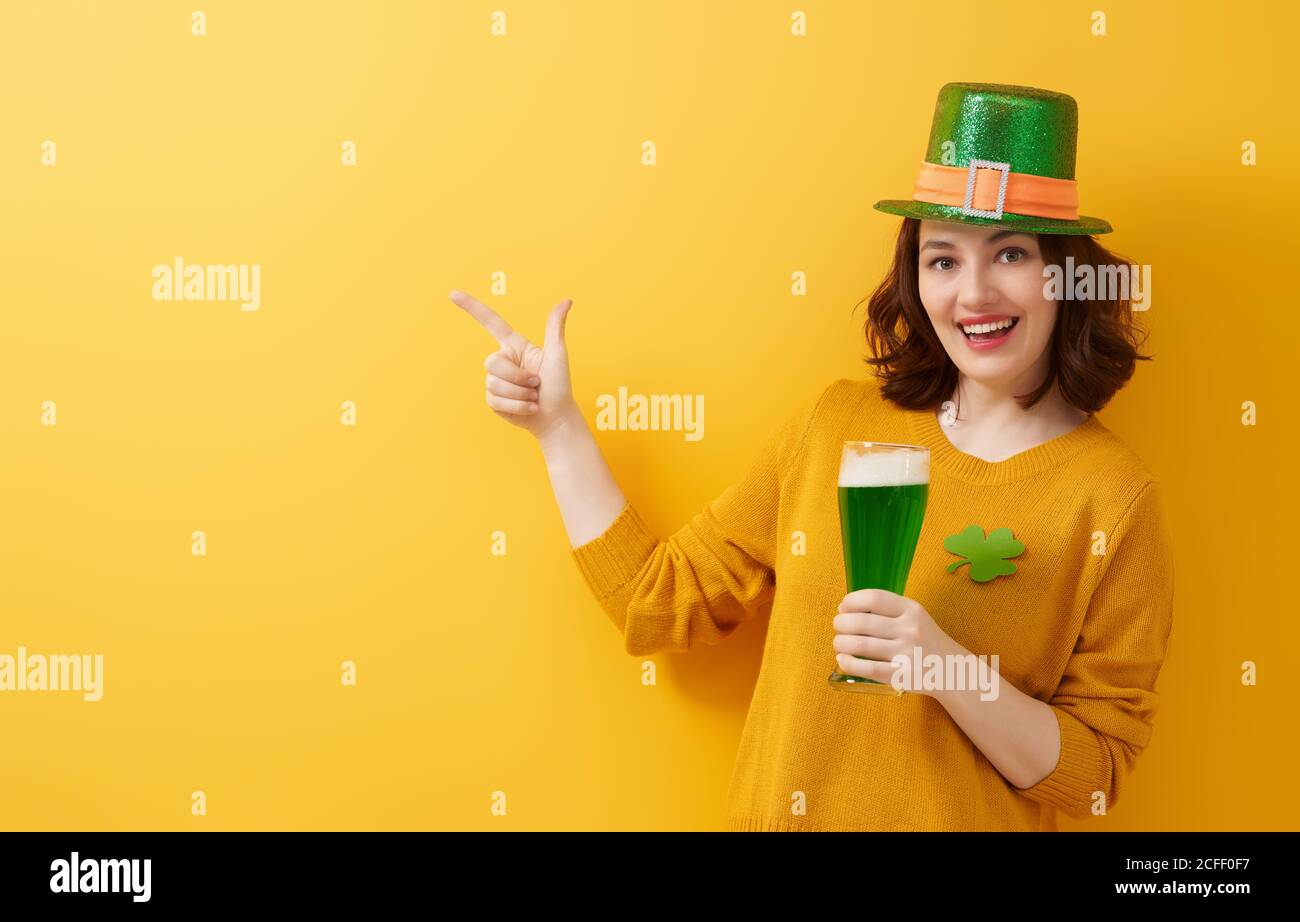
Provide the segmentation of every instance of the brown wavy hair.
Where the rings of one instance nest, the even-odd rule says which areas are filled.
[[[862,356],[880,380],[882,395],[905,409],[935,411],[955,393],[959,372],[938,337],[920,298],[918,283],[920,220],[904,217],[897,238],[892,266],[869,300],[864,330],[871,355]],[[1133,377],[1136,361],[1153,359],[1136,351],[1147,335],[1134,321],[1128,296],[1108,300],[1060,300],[1051,342],[1049,371],[1042,383],[1031,393],[1015,397],[1024,410],[1034,405],[1057,383],[1066,402],[1091,415],[1101,409]],[[1044,264],[1065,267],[1066,256],[1072,256],[1076,267],[1087,264],[1097,267],[1129,264],[1129,260],[1103,247],[1092,236],[1037,234]]]

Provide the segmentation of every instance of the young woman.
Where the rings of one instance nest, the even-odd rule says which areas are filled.
[[[486,326],[502,347],[487,358],[487,402],[499,416],[537,436],[580,572],[635,656],[717,642],[743,621],[771,607],[764,655],[728,796],[728,828],[763,830],[1054,830],[1058,810],[1078,819],[1112,810],[1152,731],[1158,677],[1172,627],[1173,559],[1159,482],[1139,457],[1094,416],[1129,379],[1139,358],[1127,292],[1081,286],[1050,288],[1051,269],[1127,267],[1090,236],[1111,230],[1104,220],[1078,215],[1073,161],[1077,110],[1071,97],[1034,88],[950,83],[942,88],[913,200],[881,201],[876,208],[903,216],[891,270],[869,302],[866,332],[874,373],[864,380],[838,379],[808,398],[774,435],[744,477],[666,540],[656,536],[622,494],[572,396],[564,331],[570,300],[552,310],[542,349],[530,344],[489,308],[458,291],[451,298]],[[905,596],[875,589],[846,593],[836,494],[843,443],[854,439],[928,447],[930,493]],[[962,684],[955,671],[902,693],[848,694],[826,680],[831,669],[889,684],[900,656],[919,664],[984,662],[996,681]]]

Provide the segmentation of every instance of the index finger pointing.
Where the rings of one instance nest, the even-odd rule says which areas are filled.
[[[452,290],[449,295],[451,300],[480,322],[497,341],[504,347],[508,348],[512,345],[511,340],[515,334],[513,328],[499,315],[490,308],[471,296],[458,290]]]

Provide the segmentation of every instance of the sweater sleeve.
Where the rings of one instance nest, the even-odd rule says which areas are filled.
[[[1057,767],[1041,781],[1019,792],[1030,799],[1055,806],[1073,818],[1092,816],[1095,793],[1102,792],[1106,811],[1113,809],[1139,754],[1149,742],[1158,702],[1155,685],[1165,657],[1172,628],[1174,573],[1172,543],[1164,513],[1160,483],[1153,480],[1142,487],[1108,538],[1109,552],[1073,652],[1050,704],[1060,728],[1061,744]]]
[[[748,471],[666,540],[659,540],[630,501],[602,535],[572,550],[573,558],[596,599],[624,637],[626,651],[633,655],[686,650],[696,643],[715,644],[729,635],[738,625],[771,601],[775,591],[776,528],[781,486],[788,473],[797,468],[802,447],[819,405],[833,384],[814,397],[805,398],[768,439]]]

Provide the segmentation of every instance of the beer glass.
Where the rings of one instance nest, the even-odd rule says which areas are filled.
[[[879,588],[903,595],[922,524],[928,495],[929,477],[929,449],[921,446],[861,441],[846,441],[843,448],[838,484],[838,500],[847,587],[850,592],[866,588]],[[843,674],[835,669],[828,679],[833,688],[861,692],[899,694],[890,684]]]

